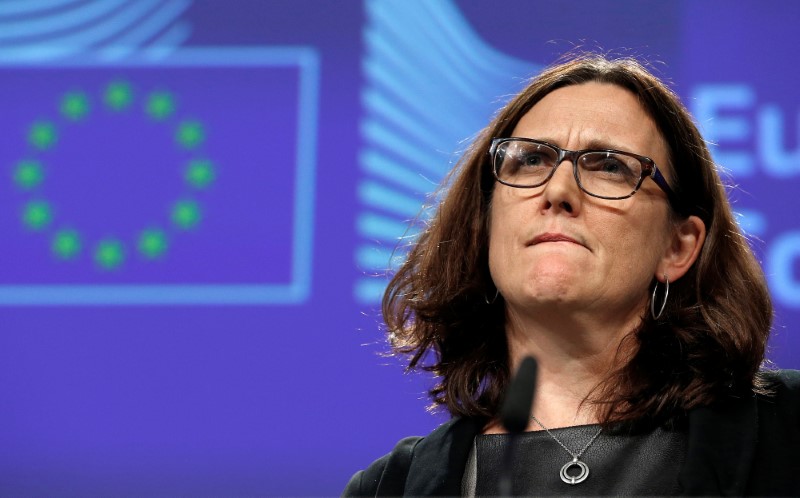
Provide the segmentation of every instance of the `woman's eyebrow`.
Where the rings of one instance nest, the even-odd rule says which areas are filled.
[[[633,150],[629,147],[617,142],[611,140],[607,138],[595,138],[588,141],[582,149],[598,149],[602,150],[609,149],[624,151],[626,152],[639,153],[639,152]]]

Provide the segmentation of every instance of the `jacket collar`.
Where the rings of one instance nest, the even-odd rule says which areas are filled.
[[[409,471],[404,494],[412,496],[461,496],[461,483],[470,451],[475,437],[483,426],[482,420],[471,418],[455,418],[441,426],[419,442],[415,448]]]

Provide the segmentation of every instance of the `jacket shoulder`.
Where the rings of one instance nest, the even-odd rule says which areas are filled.
[[[365,469],[357,472],[350,480],[342,493],[342,497],[387,496],[402,496],[413,453],[413,448],[424,438],[415,436],[405,438],[399,441],[391,452],[376,460]]]
[[[770,394],[759,396],[762,401],[792,405],[796,406],[800,405],[800,370],[771,370],[759,372],[761,377]]]
[[[776,370],[762,373],[770,394],[758,396],[757,444],[750,473],[747,494],[767,496],[800,496],[800,481],[796,478],[800,470],[800,464],[796,457],[796,451],[800,444],[800,370]]]
[[[415,496],[432,495],[456,496],[460,494],[460,484],[472,441],[482,424],[480,419],[455,417],[441,425],[425,437],[410,437],[401,440],[391,452],[377,460],[364,470],[356,473],[351,479],[344,491],[342,496],[401,496],[406,494]]]
[[[800,370],[777,370],[765,372],[767,378],[772,380],[777,384],[786,389],[800,394]]]
[[[762,378],[768,391],[767,395],[758,395],[759,412],[761,421],[760,426],[764,427],[765,423],[776,423],[786,428],[793,428],[796,432],[800,425],[800,370],[776,370],[761,372]]]

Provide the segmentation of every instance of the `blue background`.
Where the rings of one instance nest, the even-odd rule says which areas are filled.
[[[401,361],[386,357],[377,304],[398,238],[415,233],[408,225],[468,141],[524,80],[575,46],[645,57],[685,100],[729,174],[732,201],[766,271],[777,310],[770,357],[781,368],[800,368],[800,223],[795,192],[800,185],[800,108],[795,29],[800,12],[796,2],[757,2],[509,1],[146,0],[9,0],[0,4],[0,395],[0,495],[337,495],[352,473],[384,453],[402,436],[426,433],[446,418],[426,413],[424,393],[432,380],[403,374]],[[96,265],[92,255],[96,243],[110,237],[122,242],[126,259],[111,271]],[[138,233],[154,226],[167,234],[168,250],[152,261],[136,249]],[[81,233],[82,250],[71,259],[57,258],[51,247],[56,232],[67,227]],[[105,87],[122,79],[132,86],[132,104],[122,112],[113,111],[102,102]],[[186,164],[196,158],[212,161],[216,178],[206,188],[197,188],[184,181]],[[143,104],[153,91],[168,91],[175,99],[175,112],[162,121],[149,118]],[[179,200],[195,201],[203,214],[195,227],[185,230],[171,221],[171,207]],[[49,149],[36,148],[27,138],[31,125],[44,120],[55,124],[59,140]],[[15,183],[14,174],[23,159],[41,162],[45,180],[30,189]],[[49,201],[53,219],[36,230],[21,221],[28,201]],[[203,124],[205,141],[188,150],[176,141],[175,132],[186,119]],[[68,92],[84,92],[90,108],[75,120],[59,110]]]

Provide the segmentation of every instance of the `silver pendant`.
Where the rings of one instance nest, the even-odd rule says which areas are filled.
[[[560,475],[563,482],[573,485],[580,483],[586,480],[589,474],[589,469],[587,465],[576,457],[573,460],[567,463],[561,468]],[[567,471],[574,466],[577,466],[580,470],[579,474],[575,476],[569,475]]]

